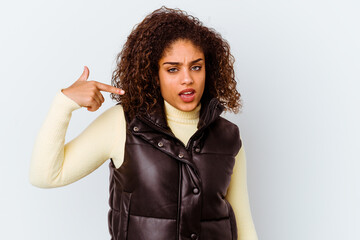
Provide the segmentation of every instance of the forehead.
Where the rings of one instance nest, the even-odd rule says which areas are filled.
[[[203,51],[202,50],[199,46],[194,45],[192,41],[180,39],[181,40],[177,40],[171,44],[166,48],[165,49],[162,56],[162,59],[167,58],[181,58],[185,57],[189,58],[198,57],[203,57],[204,55]]]

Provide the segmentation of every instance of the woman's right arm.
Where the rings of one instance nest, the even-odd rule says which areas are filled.
[[[77,137],[65,145],[65,137],[67,128],[73,111],[81,107],[79,103],[88,108],[89,111],[96,111],[104,100],[96,99],[92,105],[85,102],[85,100],[89,94],[86,94],[82,86],[83,101],[77,101],[60,91],[56,95],[49,112],[38,134],[33,151],[30,169],[30,181],[33,185],[44,188],[58,187],[63,186],[78,180],[96,169],[105,161],[113,156],[114,146],[122,145],[123,137],[119,137],[119,133],[123,132],[120,126],[125,126],[122,107],[117,105],[109,109],[102,114],[94,121]],[[85,68],[84,73],[72,86],[76,83],[87,79],[89,69]],[[90,95],[99,96],[100,90],[94,93],[90,91]],[[111,86],[105,85],[113,88],[113,92],[121,90]]]

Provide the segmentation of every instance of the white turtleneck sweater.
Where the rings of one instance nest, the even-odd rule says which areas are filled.
[[[65,144],[65,136],[71,117],[73,111],[82,107],[59,91],[56,95],[51,106],[48,114],[40,130],[34,145],[30,169],[30,181],[33,185],[44,188],[52,188],[66,185],[76,181],[84,177],[96,169],[107,160],[112,158],[115,167],[119,168],[123,161],[126,132],[126,124],[123,109],[121,105],[116,105],[110,108],[93,121],[81,134],[69,142]],[[237,156],[229,188],[226,197],[232,206],[236,217],[238,230],[239,240],[256,240],[257,236],[252,219],[248,197],[246,175],[246,161],[244,147],[242,146]],[[200,105],[190,112],[185,112],[178,110],[165,101],[165,111],[168,124],[175,136],[179,139],[186,145],[191,136],[196,132],[199,119]]]

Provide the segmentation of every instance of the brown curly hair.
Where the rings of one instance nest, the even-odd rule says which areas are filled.
[[[237,113],[241,106],[240,95],[236,88],[235,76],[233,66],[235,60],[231,54],[229,44],[214,30],[206,27],[196,18],[179,9],[171,9],[163,6],[150,14],[139,24],[135,26],[124,45],[122,50],[117,56],[116,62],[117,66],[112,75],[112,85],[116,87],[121,88],[125,91],[124,95],[111,94],[111,98],[121,103],[125,111],[132,117],[144,111],[150,111],[152,107],[162,99],[158,82],[158,74],[159,68],[158,63],[166,49],[177,40],[182,39],[190,40],[194,45],[199,47],[204,53],[205,58],[206,80],[204,92],[202,100],[206,99],[217,98],[225,109]]]

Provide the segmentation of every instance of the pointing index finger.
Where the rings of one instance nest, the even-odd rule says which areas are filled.
[[[98,82],[97,83],[96,85],[97,87],[100,91],[105,91],[110,93],[119,94],[123,94],[125,93],[122,89],[118,88],[115,87],[110,85]]]

